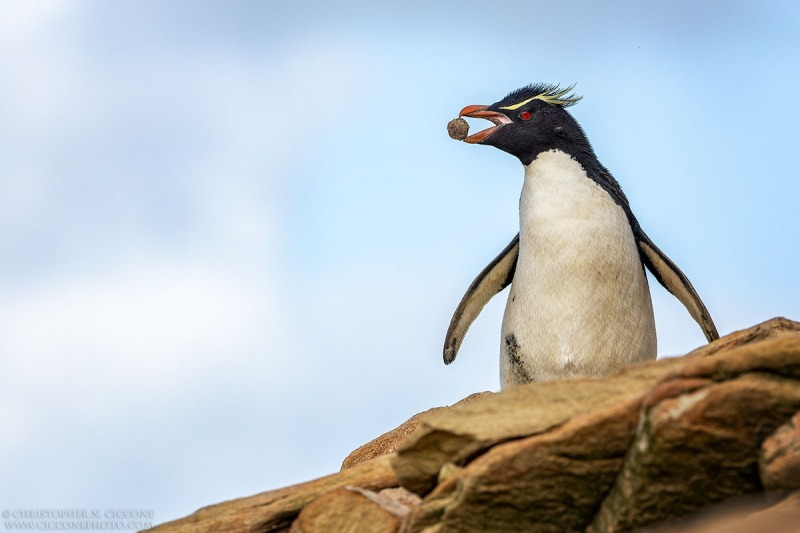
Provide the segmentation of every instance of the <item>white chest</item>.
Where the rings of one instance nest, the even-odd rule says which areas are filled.
[[[648,285],[630,226],[624,211],[603,189],[587,176],[581,165],[562,151],[541,153],[525,170],[525,179],[520,201],[520,246],[519,257],[504,316],[501,344],[501,380],[503,387],[520,382],[612,374],[631,362],[655,358],[656,344],[654,320]]]

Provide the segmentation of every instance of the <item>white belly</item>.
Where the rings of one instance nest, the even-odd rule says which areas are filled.
[[[614,374],[628,363],[656,358],[656,334],[649,288],[631,228],[624,212],[600,186],[587,177],[579,163],[559,150],[541,153],[525,170],[525,180],[520,201],[520,244],[519,257],[504,316],[501,343],[501,384],[503,388],[516,383],[578,377],[588,377]]]

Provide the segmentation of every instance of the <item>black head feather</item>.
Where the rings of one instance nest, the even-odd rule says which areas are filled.
[[[602,187],[625,212],[634,231],[638,228],[638,223],[630,209],[628,201],[614,177],[598,160],[588,139],[580,126],[565,108],[577,103],[581,98],[573,93],[574,84],[562,89],[557,84],[539,84],[529,85],[511,92],[501,100],[491,105],[488,109],[506,115],[512,122],[499,128],[480,143],[494,146],[519,158],[523,165],[530,165],[541,152],[559,150],[569,155],[582,165],[588,176]],[[523,119],[522,114],[528,115]]]

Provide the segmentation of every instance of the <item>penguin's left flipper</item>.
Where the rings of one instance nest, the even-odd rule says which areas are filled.
[[[642,260],[650,271],[660,283],[684,305],[694,319],[700,326],[709,342],[719,338],[719,335],[710,314],[689,280],[685,275],[649,238],[641,229],[637,228],[634,232]]]
[[[519,253],[519,234],[517,234],[503,251],[486,267],[482,270],[469,287],[458,306],[452,318],[446,335],[443,352],[443,357],[445,364],[450,364],[455,358],[468,329],[486,304],[491,298],[511,283],[513,279]]]

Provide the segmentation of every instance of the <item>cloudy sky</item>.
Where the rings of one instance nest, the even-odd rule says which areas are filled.
[[[800,11],[795,2],[477,2],[271,2],[135,2],[6,0],[0,4],[0,417],[0,507],[152,508],[158,522],[188,514],[199,507],[332,473],[351,450],[425,408],[452,403],[475,391],[498,390],[499,331],[505,295],[492,302],[474,325],[455,364],[444,367],[440,350],[451,313],[471,280],[517,231],[517,202],[523,175],[519,162],[498,150],[451,141],[444,128],[465,104],[491,103],[528,82],[575,83],[584,100],[572,109],[604,163],[621,182],[642,225],[654,241],[690,276],[723,334],[781,315],[800,319],[798,178]],[[684,308],[652,281],[661,355],[680,355],[705,341]]]

